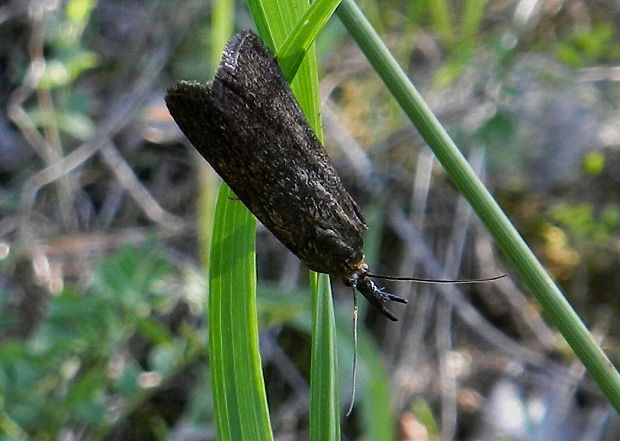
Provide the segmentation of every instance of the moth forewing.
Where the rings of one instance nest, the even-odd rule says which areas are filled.
[[[361,292],[387,316],[395,319],[381,304],[398,298],[384,293],[366,278],[366,267],[363,261],[363,231],[367,228],[358,207],[344,187],[322,146],[307,122],[273,55],[254,33],[247,31],[232,37],[226,48],[214,81],[205,86],[194,82],[179,82],[168,91],[166,101],[173,118],[190,141],[255,216],[291,251],[315,271],[333,275],[353,286],[360,284]]]

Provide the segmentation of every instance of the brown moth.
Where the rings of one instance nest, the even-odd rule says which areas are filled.
[[[166,102],[172,116],[195,148],[205,158],[251,212],[292,252],[314,271],[329,274],[354,287],[391,320],[397,320],[384,306],[389,300],[406,304],[406,299],[384,292],[369,279],[367,266],[364,262],[362,234],[367,228],[359,208],[343,186],[323,147],[309,126],[273,55],[255,33],[247,31],[231,37],[226,47],[214,81],[206,85],[181,81],[168,90]]]

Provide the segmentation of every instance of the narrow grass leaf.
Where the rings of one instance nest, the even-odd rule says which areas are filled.
[[[260,36],[264,43],[277,55],[290,33],[292,33],[309,6],[309,2],[305,0],[292,0],[284,2],[269,0],[248,0],[248,4]],[[320,104],[318,92],[318,77],[314,49],[310,47],[293,80],[289,79],[293,92],[303,111],[310,125],[320,141],[323,136],[320,118]],[[288,50],[304,50],[292,48]]]
[[[393,412],[389,378],[382,359],[381,354],[372,336],[362,327],[358,331],[358,384],[356,400],[354,407],[355,412],[361,414],[360,423],[362,427],[362,438],[375,441],[394,441],[396,437],[395,429],[396,425]],[[339,346],[341,350],[340,358],[343,362],[343,375],[339,378],[346,378],[351,372],[349,368],[353,355],[353,347],[351,335],[351,314],[346,312],[337,315],[336,321]]]
[[[249,211],[234,197],[234,193],[223,183],[216,204],[212,235],[205,234],[204,229],[211,223],[212,197],[205,188],[200,201],[203,237],[209,237],[201,242],[205,248],[210,240],[209,271],[210,276],[208,313],[209,345],[212,390],[218,439],[222,441],[239,441],[248,440],[272,441],[272,436],[258,345],[258,329],[255,304],[256,288],[255,249],[255,220]],[[234,4],[232,0],[220,0],[213,3],[212,42],[212,66],[217,67],[224,45],[232,32],[233,24]],[[214,188],[214,173],[202,173],[202,183],[208,182],[208,188]]]
[[[218,0],[211,3],[211,11],[212,16],[211,25],[210,37],[211,49],[211,64],[214,74],[223,50],[227,41],[232,34],[234,26],[234,0]]]
[[[491,195],[481,182],[414,86],[366,19],[353,0],[343,0],[337,12],[343,23],[365,54],[371,64],[434,153],[458,189],[468,200],[503,252],[542,307],[546,315],[556,326],[615,408],[620,413],[620,376],[603,351],[596,343],[583,323]]]
[[[360,372],[360,390],[362,422],[367,439],[377,441],[393,441],[395,437],[395,422],[393,413],[389,379],[378,350],[369,336],[365,335],[359,342]]]
[[[430,16],[433,23],[433,27],[442,39],[444,44],[448,46],[454,43],[455,37],[452,20],[454,15],[451,10],[450,3],[446,0],[436,0],[428,2]]]
[[[340,440],[339,393],[337,386],[337,371],[335,331],[332,296],[328,276],[311,273],[311,288],[313,299],[313,326],[311,380],[310,427],[310,441],[336,441]],[[260,35],[275,53],[283,46],[288,36],[297,32],[302,36],[304,32],[295,30],[298,25],[312,30],[314,26],[309,26],[299,21],[309,7],[308,0],[293,0],[285,2],[249,0],[251,10]],[[292,90],[306,116],[318,139],[322,141],[322,133],[320,119],[320,105],[318,91],[318,77],[314,49],[310,47],[291,84]],[[291,42],[287,50],[293,53],[306,50],[301,47],[295,48]],[[329,13],[327,6],[322,15]],[[305,31],[310,35],[315,31]],[[285,69],[292,70],[280,65]]]
[[[464,41],[470,44],[473,44],[476,35],[480,29],[480,25],[484,15],[487,0],[470,0],[463,5],[464,9],[460,27],[460,33],[461,41]]]
[[[199,168],[200,190],[198,205],[198,216],[199,220],[197,225],[201,264],[208,269],[209,256],[213,231],[213,222],[218,192],[218,178],[215,172],[202,161],[197,164]],[[226,43],[233,31],[234,21],[234,0],[217,0],[212,3],[211,8],[212,17],[211,21],[210,38],[211,47],[210,58],[211,76],[214,76]],[[196,157],[201,156],[196,152]]]
[[[273,439],[270,425],[258,344],[258,330],[256,306],[255,231],[256,220],[229,188],[223,183],[217,202],[212,246],[210,260],[210,277],[208,310],[209,330],[209,350],[214,404],[219,441],[269,441]]]
[[[341,0],[316,0],[307,10],[294,29],[289,35],[277,54],[278,61],[286,78],[290,81],[295,75],[306,54],[311,47],[319,33],[323,28],[335,11]]]
[[[313,321],[312,326],[312,356],[310,389],[311,393],[310,420],[310,441],[340,440],[340,410],[337,361],[336,332],[329,276],[313,273],[311,279]]]

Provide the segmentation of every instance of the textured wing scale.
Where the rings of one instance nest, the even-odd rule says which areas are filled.
[[[362,233],[366,228],[360,210],[342,185],[323,148],[308,125],[273,56],[253,32],[244,32],[233,37],[227,46],[214,81],[206,86],[198,83],[180,82],[168,91],[166,101],[172,115],[190,141],[250,210],[276,237],[313,270],[346,278],[355,265],[362,261]]]

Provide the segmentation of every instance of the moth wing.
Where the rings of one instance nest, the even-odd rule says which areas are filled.
[[[260,221],[294,253],[316,271],[340,275],[343,265],[357,263],[362,257],[362,231],[366,229],[360,210],[343,186],[323,148],[308,125],[273,56],[256,35],[249,31],[232,37],[226,48],[214,81],[206,86],[195,82],[180,82],[168,91],[166,102],[174,119],[194,146]]]

